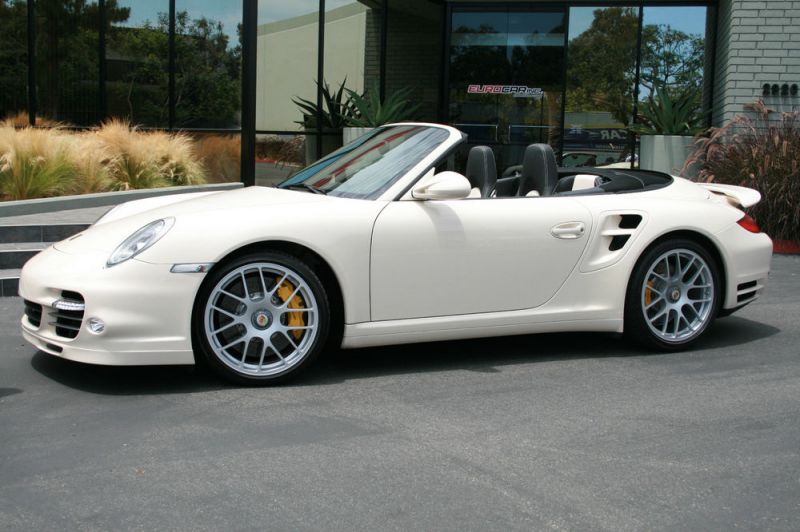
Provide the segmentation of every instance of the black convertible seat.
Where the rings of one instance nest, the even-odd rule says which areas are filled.
[[[525,196],[532,191],[537,191],[540,196],[551,196],[558,180],[558,170],[554,150],[547,144],[531,144],[525,149],[517,196]]]
[[[484,146],[475,146],[469,150],[466,168],[466,176],[473,188],[477,188],[480,192],[482,198],[487,198],[491,196],[495,189],[497,178],[497,171],[494,156],[491,148]]]

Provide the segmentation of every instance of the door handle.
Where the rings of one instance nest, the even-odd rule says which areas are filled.
[[[582,222],[564,222],[555,226],[551,229],[551,233],[554,237],[562,239],[576,239],[581,237],[585,231],[585,224]]]

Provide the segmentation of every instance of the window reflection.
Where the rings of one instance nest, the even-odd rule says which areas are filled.
[[[470,134],[470,141],[520,143],[543,142],[558,146],[563,77],[564,41],[565,21],[563,12],[525,12],[506,11],[502,12],[453,12],[450,52],[450,121]]]
[[[66,2],[48,0],[36,2],[36,59],[38,110],[44,117],[74,125],[93,125],[101,116],[99,92],[98,48],[99,44],[98,19],[98,6],[96,1],[80,2]],[[125,9],[109,10],[107,21],[126,16]]]
[[[637,122],[650,134],[691,136],[707,124],[707,119],[701,111],[707,100],[703,93],[707,91],[704,75],[706,58],[705,51],[706,7],[696,6],[678,7],[647,7],[643,9],[641,65]],[[658,150],[653,138],[640,136],[641,150],[641,167],[654,169]],[[678,107],[691,111],[677,122],[671,110]],[[679,123],[683,125],[665,130],[660,124]],[[683,163],[683,156],[674,162],[680,167]]]
[[[239,134],[226,135],[197,132],[187,132],[194,140],[194,153],[198,160],[203,166],[208,183],[237,182],[241,179],[241,139]]]
[[[9,2],[0,2],[0,89],[0,120],[14,117],[18,112],[21,116],[13,121],[24,124],[28,122],[27,111],[28,107],[27,96],[28,57],[27,52],[27,7],[25,1],[16,0]]]
[[[299,131],[317,126],[306,121],[302,111],[292,100],[298,98],[304,98],[316,103],[316,90],[319,18],[318,1],[286,2],[282,0],[260,0],[258,8],[257,85],[256,130]]]
[[[221,2],[204,5],[201,10],[195,1],[177,0],[176,5],[176,106],[175,111],[177,127],[195,127],[222,128],[239,127],[241,119],[240,114],[241,45],[238,32],[242,17],[241,2]]]
[[[564,152],[562,156],[562,166],[602,166],[623,162],[630,156],[627,128],[632,122],[637,57],[638,9],[625,7],[576,7],[570,9],[570,21],[564,137]]]
[[[440,97],[439,92],[440,82],[444,68],[442,61],[442,34],[443,12],[440,4],[426,0],[389,0],[386,60],[386,94],[403,89],[410,89],[413,101],[420,103],[421,107],[413,118],[425,121],[439,122],[440,118],[438,113]]]
[[[106,3],[106,19],[110,26],[106,32],[106,52],[105,56],[107,77],[106,85],[108,112],[109,116],[125,120],[134,124],[155,127],[167,127],[169,117],[168,74],[168,18],[169,6],[166,0],[145,1],[119,0],[115,7],[110,3]]]
[[[282,182],[303,168],[306,164],[306,158],[307,144],[311,143],[315,144],[316,137],[308,138],[304,135],[264,134],[259,134],[256,139],[256,162],[255,166],[256,184],[260,186],[273,186]]]

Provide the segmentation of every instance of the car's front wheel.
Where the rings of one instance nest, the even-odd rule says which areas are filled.
[[[691,240],[677,239],[663,242],[650,249],[642,256],[634,270],[627,291],[625,314],[625,330],[627,335],[635,341],[646,346],[664,350],[684,349],[695,343],[708,328],[716,317],[721,296],[719,268],[713,258],[704,247]]]
[[[194,314],[194,337],[204,361],[218,374],[237,383],[255,385],[273,384],[295,376],[310,365],[324,347],[328,333],[330,317],[329,303],[322,285],[314,271],[296,257],[274,250],[243,256],[211,272],[199,294]]]

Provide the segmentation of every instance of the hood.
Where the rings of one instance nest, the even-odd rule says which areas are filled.
[[[176,216],[182,214],[233,208],[241,208],[258,205],[264,206],[282,204],[326,200],[325,196],[302,192],[275,188],[259,187],[248,187],[229,191],[217,192],[204,192],[185,194],[176,194],[145,199],[124,203],[113,209],[94,225],[99,225],[144,213],[151,214],[153,220],[168,216]]]
[[[336,201],[340,198],[331,197],[305,192],[263,187],[248,187],[229,191],[171,195],[128,202],[113,209],[92,226],[86,230],[54,245],[57,250],[67,253],[94,252],[100,251],[110,253],[126,238],[138,229],[151,222],[163,218],[172,217],[176,218],[189,215],[222,214],[226,211],[237,212],[254,208],[265,209],[279,205],[313,203]]]

